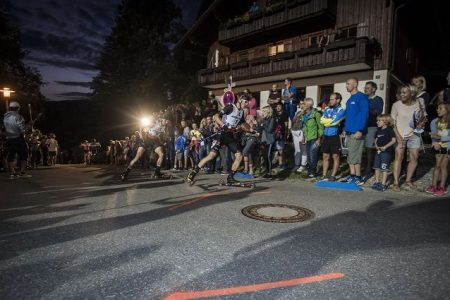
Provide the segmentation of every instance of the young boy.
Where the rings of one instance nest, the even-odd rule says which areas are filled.
[[[183,168],[183,154],[184,154],[187,141],[186,137],[182,134],[181,135],[179,129],[175,129],[175,152],[176,152],[174,161],[175,161],[174,169],[176,170],[178,169],[182,170]]]
[[[375,147],[377,151],[374,161],[375,177],[375,182],[372,187],[372,189],[382,192],[387,189],[386,183],[387,181],[387,177],[390,172],[390,166],[394,150],[393,146],[396,142],[395,131],[394,133],[393,125],[394,123],[392,117],[388,114],[383,114],[377,117],[377,125],[378,129],[375,135]]]

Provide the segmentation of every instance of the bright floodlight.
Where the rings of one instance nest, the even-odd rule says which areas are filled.
[[[148,117],[144,117],[141,119],[141,123],[142,127],[146,127],[150,125],[151,123],[151,119]]]

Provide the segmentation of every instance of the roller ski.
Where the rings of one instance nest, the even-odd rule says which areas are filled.
[[[152,179],[173,179],[173,176],[169,174],[167,174],[161,173],[160,168],[161,167],[156,167],[155,172],[154,174],[149,177]]]
[[[253,181],[249,180],[236,180],[232,174],[231,174],[224,180],[225,179],[220,179],[219,181],[219,185],[222,186],[244,187],[247,188],[253,188],[255,187],[255,183]]]
[[[191,187],[195,182],[195,176],[197,175],[198,171],[194,169],[195,170],[190,171],[186,178],[185,177],[185,182],[189,184]]]
[[[121,181],[126,181],[131,170],[132,169],[128,168],[120,175]]]

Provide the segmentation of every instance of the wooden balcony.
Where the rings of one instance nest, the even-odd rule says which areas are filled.
[[[246,22],[237,25],[221,24],[221,28],[218,35],[219,42],[224,45],[229,47],[234,51],[241,49],[249,48],[256,45],[261,44],[261,41],[269,41],[273,39],[279,40],[304,33],[317,31],[322,29],[329,28],[334,23],[336,14],[336,0],[296,0],[288,1],[286,5],[279,11],[269,14],[261,14],[257,17],[253,18]]]
[[[202,86],[223,85],[231,74],[233,77],[233,81],[238,81],[254,79],[279,75],[284,75],[301,72],[343,66],[349,66],[357,64],[367,69],[372,68],[374,59],[373,42],[366,37],[361,37],[341,41],[337,41],[323,48],[308,48],[293,52],[288,52],[269,57],[262,57],[255,59],[213,69],[203,69],[199,71],[199,82]]]

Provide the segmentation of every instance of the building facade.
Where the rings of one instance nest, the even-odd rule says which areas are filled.
[[[393,34],[396,28],[396,14],[401,5],[392,0],[262,0],[251,2],[235,0],[226,1],[216,0],[210,6],[200,17],[178,45],[202,56],[203,64],[198,74],[199,83],[216,95],[221,95],[230,77],[237,86],[233,89],[237,92],[249,89],[258,100],[260,107],[266,105],[270,88],[275,82],[281,89],[285,78],[290,77],[305,97],[311,97],[318,103],[329,95],[333,91],[342,93],[344,102],[351,96],[346,92],[345,80],[353,76],[360,80],[359,89],[363,90],[366,81],[374,81],[378,86],[377,94],[385,100],[385,110],[389,111],[390,107],[395,100],[395,90],[418,69],[414,62],[409,65],[410,71],[397,77],[394,69],[405,70],[405,67],[395,69],[392,63],[395,57],[403,57],[403,48],[401,53],[395,53],[394,47],[400,33]],[[407,55],[414,56],[414,49],[399,41],[396,48],[404,47]]]

